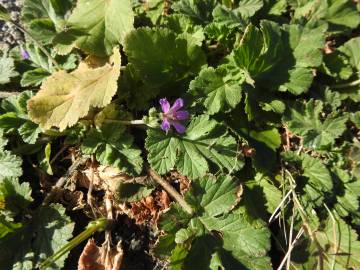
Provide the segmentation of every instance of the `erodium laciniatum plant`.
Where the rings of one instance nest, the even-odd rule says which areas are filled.
[[[360,110],[360,3],[350,0],[23,0],[20,20],[7,1],[1,1],[0,11],[1,29],[16,29],[17,40],[9,43],[7,38],[0,43],[0,270],[65,269],[94,269],[255,270],[284,269],[321,270],[360,269]]]

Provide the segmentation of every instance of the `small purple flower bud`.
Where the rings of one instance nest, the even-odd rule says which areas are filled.
[[[25,49],[21,48],[20,51],[20,53],[22,57],[24,60],[28,60],[30,58],[29,54]]]
[[[170,130],[171,126],[173,126],[177,132],[181,134],[185,133],[186,129],[180,122],[182,120],[187,120],[190,116],[188,112],[179,110],[180,109],[184,106],[184,102],[183,99],[179,98],[175,101],[172,107],[170,107],[170,105],[166,98],[164,98],[159,100],[163,113],[162,115],[163,119],[161,126],[161,127],[166,133]]]

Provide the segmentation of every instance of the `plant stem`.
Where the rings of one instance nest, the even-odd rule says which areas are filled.
[[[194,211],[193,210],[192,208],[174,188],[158,174],[153,170],[152,169],[148,169],[148,172],[150,176],[168,192],[171,197],[177,201],[180,205],[188,214],[192,215]]]
[[[13,25],[30,38],[49,59],[50,59],[57,70],[61,70],[61,68],[59,64],[57,62],[46,49],[43,45],[32,36],[30,32],[29,32],[19,24],[13,21],[10,21]]]
[[[144,121],[142,120],[119,120],[105,119],[104,122],[113,123],[119,123],[127,125],[145,125]]]
[[[55,155],[51,160],[50,163],[50,165],[53,164],[56,159],[65,151],[68,146],[67,145],[63,145],[61,148]]]
[[[101,232],[102,231],[106,229],[106,228],[109,224],[109,220],[105,218],[101,218],[94,221],[90,222],[85,230],[71,240],[59,250],[51,256],[46,259],[40,266],[40,269],[45,269],[51,264],[60,258],[66,253],[75,247],[88,238],[94,233],[97,231]]]
[[[360,85],[360,79],[356,80],[351,82],[340,84],[330,86],[331,88],[336,89],[351,87],[353,87],[359,85]]]
[[[13,92],[7,91],[0,91],[0,98],[9,98],[7,97],[18,95],[22,93],[20,92],[16,92],[18,91]]]

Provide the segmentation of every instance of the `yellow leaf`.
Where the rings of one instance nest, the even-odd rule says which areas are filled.
[[[89,64],[83,61],[76,70],[70,73],[62,70],[53,74],[47,79],[43,83],[39,92],[32,98],[28,101],[28,110],[30,119],[34,122],[39,124],[42,129],[48,129],[53,126],[58,127],[62,131],[68,127],[73,126],[82,117],[87,115],[91,107],[104,107],[110,103],[117,90],[117,81],[120,74],[121,57],[117,48],[115,48],[114,53],[110,59],[110,63],[107,63],[101,67],[93,68],[94,63]]]

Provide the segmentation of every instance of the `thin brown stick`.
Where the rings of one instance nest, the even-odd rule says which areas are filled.
[[[293,241],[294,242],[289,242],[289,246],[288,250],[283,259],[281,263],[277,269],[277,270],[281,270],[283,267],[285,263],[291,255],[291,253],[296,243],[304,232],[304,230],[305,229],[301,228]]]
[[[95,172],[95,157],[93,153],[91,156],[90,174],[89,185],[89,186],[87,194],[87,202],[89,205],[92,211],[94,216],[97,218],[97,216],[96,212],[94,208],[93,201],[92,193],[93,189],[94,176]]]
[[[319,252],[318,260],[319,262],[319,269],[322,270],[324,269],[324,256],[326,256],[326,254],[320,244],[317,238],[310,225],[310,223],[306,213],[300,202],[294,189],[292,186],[295,181],[293,177],[289,171],[285,169],[285,171],[288,175],[290,178],[290,183],[293,196],[294,206],[297,208],[301,218],[303,222],[303,227],[313,243],[315,244]]]
[[[51,159],[50,164],[53,164],[56,159],[65,151],[68,146],[67,145],[63,145],[61,149],[57,152],[53,158]]]
[[[148,169],[148,172],[152,179],[153,179],[165,189],[173,199],[177,201],[184,210],[191,215],[192,215],[194,211],[193,210],[192,208],[183,198],[176,190],[175,188],[174,188],[158,174],[153,170],[152,169]]]
[[[48,205],[53,199],[57,191],[63,186],[64,186],[67,181],[76,169],[80,166],[85,163],[88,158],[89,157],[81,157],[77,159],[76,159],[74,163],[70,166],[66,173],[60,178],[52,188],[48,195],[46,197],[43,202],[43,205]]]

